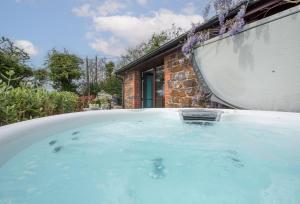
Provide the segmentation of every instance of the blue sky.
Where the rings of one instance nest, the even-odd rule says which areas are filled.
[[[126,47],[133,46],[146,39],[153,33],[170,27],[173,23],[186,29],[190,27],[191,22],[197,22],[202,20],[201,14],[206,1],[200,0],[192,0],[188,1],[178,0],[1,0],[0,24],[1,22],[0,36],[5,36],[15,41],[17,45],[23,48],[30,53],[32,59],[31,64],[36,67],[42,67],[43,63],[48,51],[53,48],[61,49],[66,48],[72,52],[83,57],[86,56],[92,57],[96,55],[101,56],[109,56],[116,57],[123,53]]]

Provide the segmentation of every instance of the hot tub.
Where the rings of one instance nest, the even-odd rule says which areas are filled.
[[[0,127],[0,204],[16,203],[45,204],[61,203],[68,204],[86,203],[123,204],[183,203],[187,204],[198,203],[240,203],[282,203],[287,204],[300,203],[300,114],[296,113],[229,110],[222,110],[218,121],[184,121],[181,115],[182,109],[145,109],[143,110],[119,110],[82,112],[42,118]]]

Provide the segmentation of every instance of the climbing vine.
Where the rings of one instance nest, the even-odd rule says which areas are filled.
[[[203,16],[206,21],[213,8],[215,14],[218,18],[219,26],[216,28],[211,28],[197,32],[196,31],[201,24],[192,24],[192,29],[188,32],[186,40],[182,47],[182,52],[187,59],[189,59],[191,53],[194,47],[201,44],[212,37],[213,37],[227,33],[230,35],[234,35],[240,32],[243,28],[245,24],[245,20],[244,19],[248,5],[250,0],[210,0],[208,4],[204,7]],[[265,16],[271,9],[272,9],[278,6],[286,4],[299,4],[300,0],[281,0],[270,8],[263,12]],[[239,9],[234,17],[228,20],[228,15],[233,8]],[[180,60],[183,61],[183,59]]]
[[[235,1],[231,0],[211,0],[207,5],[204,10],[203,16],[205,20],[209,14],[212,7],[214,8],[214,11],[218,18],[219,24],[219,28],[208,29],[198,32],[195,30],[202,24],[193,24],[191,29],[187,35],[187,39],[182,48],[182,51],[186,58],[189,58],[194,46],[199,45],[211,38],[211,35],[215,36],[218,35],[222,35],[226,33],[233,35],[241,31],[245,23],[244,17],[245,15],[249,0],[239,0]],[[231,19],[226,19],[230,10],[234,7],[240,8],[235,17]]]

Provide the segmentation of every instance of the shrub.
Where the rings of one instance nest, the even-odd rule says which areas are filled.
[[[109,109],[111,108],[112,96],[104,91],[100,91],[102,92],[98,93],[97,98],[96,96],[95,103],[98,104],[101,108],[102,109]]]
[[[79,99],[77,109],[82,110],[85,108],[88,108],[89,107],[89,103],[93,101],[95,98],[96,97],[92,95],[90,96],[83,96],[79,97]]]
[[[17,88],[13,88],[6,84],[7,83],[0,82],[0,125],[4,125],[16,122],[47,116],[57,114],[74,112],[77,111],[78,96],[76,94],[69,92],[50,92],[44,89],[40,88],[34,88],[23,86]]]

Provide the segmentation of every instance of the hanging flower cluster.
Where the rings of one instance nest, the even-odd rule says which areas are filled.
[[[206,20],[211,8],[213,4],[215,12],[218,17],[220,28],[218,31],[218,34],[222,35],[228,32],[231,36],[241,31],[245,23],[244,16],[245,16],[247,5],[244,3],[249,1],[247,0],[235,0],[237,1],[229,0],[211,0],[204,9],[203,15]],[[202,43],[210,38],[210,30],[203,31],[196,33],[196,29],[200,24],[192,24],[192,29],[188,32],[187,39],[182,48],[183,53],[188,59],[194,46],[198,45]],[[240,4],[240,10],[234,18],[230,20],[226,20],[227,15],[228,16],[230,9]]]
[[[221,27],[222,26],[225,24],[225,19],[227,16],[232,6],[232,0],[214,0],[213,4],[214,6],[215,11],[218,16],[219,22]]]
[[[243,4],[240,8],[240,9],[236,16],[235,15],[234,21],[230,26],[228,31],[230,35],[233,35],[241,31],[243,27],[245,24],[244,15],[245,17],[246,10],[246,6],[244,5]]]
[[[192,29],[188,32],[187,36],[187,40],[184,44],[182,48],[182,50],[183,54],[187,57],[189,57],[194,46],[198,45],[202,43],[210,38],[210,34],[209,30],[198,32],[196,32],[196,28],[200,25],[192,24]]]

